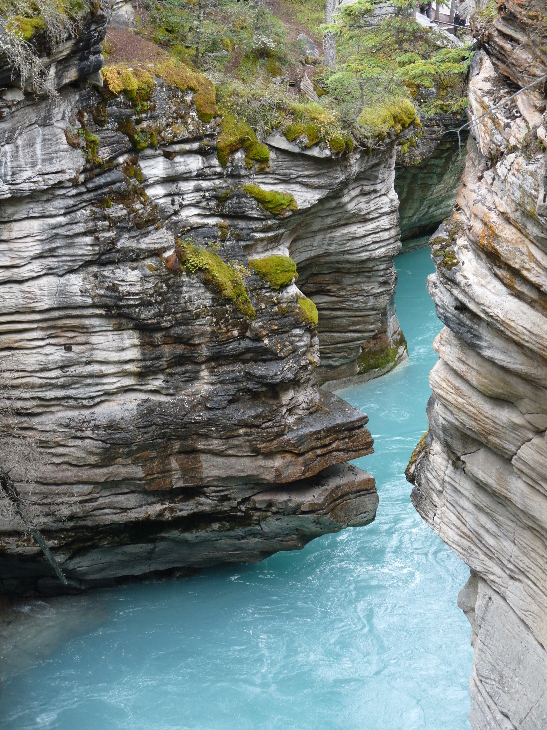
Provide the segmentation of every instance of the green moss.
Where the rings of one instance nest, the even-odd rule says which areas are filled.
[[[297,210],[297,204],[293,196],[289,193],[265,190],[254,184],[248,184],[243,187],[243,191],[252,197],[266,210],[274,215],[284,215],[289,211],[293,211]]]
[[[217,224],[219,231],[220,241],[224,241],[228,238],[229,230],[229,223],[225,222],[226,221],[222,221]]]
[[[442,259],[442,264],[445,269],[449,271],[456,267],[460,263],[452,249],[448,249],[443,252]]]
[[[227,203],[234,191],[234,188],[230,187],[227,189],[217,193],[217,199],[221,207]]]
[[[249,261],[249,268],[255,271],[259,276],[263,278],[269,283],[271,287],[277,290],[290,284],[295,279],[297,279],[297,271],[295,262],[289,257],[278,255],[271,256],[259,259],[253,259]]]
[[[143,112],[147,111],[154,86],[154,79],[150,72],[138,66],[130,67],[124,64],[104,67],[101,71],[105,87],[114,95],[118,95],[123,92],[134,108],[139,112]]]
[[[126,177],[130,179],[134,179],[141,183],[143,182],[144,178],[138,159],[139,158],[131,158],[126,160],[123,166],[123,172]]]
[[[46,27],[46,23],[42,17],[33,17],[13,16],[8,19],[6,26],[8,31],[17,35],[27,42],[38,32]]]
[[[214,84],[202,74],[190,68],[184,64],[171,59],[155,65],[153,72],[169,84],[177,87],[182,91],[190,90],[194,92],[194,102],[199,119],[205,123],[209,123],[217,113],[216,100],[216,93]]]
[[[43,33],[52,47],[56,46],[69,35],[77,33],[82,28],[84,16],[90,12],[96,14],[98,9],[96,0],[26,0],[1,0],[0,5],[0,15],[5,21],[5,30],[26,42],[33,42],[38,33]],[[9,45],[4,47],[4,52],[8,49]]]
[[[126,119],[118,122],[118,129],[128,137],[136,151],[141,151],[149,145],[151,138],[150,134],[145,131],[138,130],[135,125],[133,119]]]
[[[99,165],[102,163],[102,159],[98,156],[98,152],[100,141],[99,137],[90,132],[87,128],[83,127],[77,131],[84,141],[84,148],[87,162],[94,165]]]
[[[363,109],[359,117],[359,121],[368,136],[384,140],[391,129],[398,133],[419,119],[416,110],[410,100],[402,98],[397,100],[380,102],[373,106]]]
[[[342,135],[334,136],[329,140],[329,146],[331,150],[334,154],[341,154],[345,151],[346,147],[346,141]]]
[[[269,148],[265,145],[260,143],[251,127],[243,119],[238,119],[232,114],[226,113],[223,117],[221,127],[221,132],[217,140],[217,154],[220,164],[224,167],[228,164],[229,156],[240,149],[244,149],[246,162],[251,166],[256,162],[260,164],[264,164],[269,162],[270,156]]]
[[[416,138],[413,134],[413,136],[400,146],[400,152],[403,156],[404,155],[412,148],[416,146]]]
[[[316,327],[318,323],[318,311],[314,302],[306,297],[299,297],[298,302],[299,312],[301,320],[306,323]]]
[[[301,136],[305,133],[304,126],[302,122],[294,122],[296,123],[291,123],[284,127],[283,132],[284,135],[288,141],[292,142]]]
[[[309,147],[313,146],[318,143],[321,139],[321,132],[317,125],[313,121],[309,121],[304,127],[306,136],[308,140],[306,146]]]
[[[166,83],[183,91],[191,90],[194,94],[194,102],[199,119],[206,123],[210,122],[217,112],[216,105],[216,94],[214,84],[202,74],[166,55],[165,60],[144,68],[136,63],[130,67],[125,64],[114,65],[103,68],[101,72],[105,86],[113,94],[117,95],[123,92],[139,112],[146,111],[154,86],[154,77],[163,79]]]
[[[256,314],[247,292],[243,278],[242,267],[234,266],[227,263],[211,250],[195,246],[190,240],[177,241],[176,255],[181,268],[190,274],[201,273],[204,281],[213,292],[222,298],[231,301],[239,312],[248,318],[254,318]]]
[[[293,103],[288,104],[286,111],[287,120],[282,126],[282,131],[287,140],[292,142],[305,136],[306,140],[305,146],[308,148],[321,142],[328,144],[331,150],[336,154],[344,152],[351,145],[352,150],[354,144],[350,134],[343,132],[340,121],[334,112],[315,102],[299,103]]]
[[[405,470],[405,477],[410,480],[412,469],[417,460],[424,450],[426,443],[426,439],[429,433],[429,428],[421,437],[418,443],[414,449],[411,456],[408,464]]]
[[[370,350],[364,349],[357,359],[358,373],[363,374],[376,370],[387,368],[395,363],[398,355],[399,349],[402,345],[406,350],[407,344],[402,331],[399,336],[384,350]]]

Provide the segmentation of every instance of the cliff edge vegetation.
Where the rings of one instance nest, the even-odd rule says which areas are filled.
[[[421,26],[413,17],[413,0],[364,0],[342,7],[330,25],[324,25],[324,0],[307,0],[303,4],[287,0],[265,3],[230,0],[141,0],[136,7],[136,33],[162,48],[178,62],[204,74],[215,84],[218,108],[224,120],[220,153],[224,160],[228,149],[254,146],[257,162],[267,162],[267,152],[257,147],[273,130],[281,130],[287,140],[307,149],[321,143],[336,155],[352,150],[356,143],[365,148],[383,141],[389,133],[397,134],[425,115],[462,112],[466,106],[465,81],[472,53],[468,46],[455,47],[448,35]],[[337,64],[334,69],[323,66],[322,39],[325,31],[337,36]],[[116,40],[115,33],[105,43],[106,66],[116,62],[110,55]]]

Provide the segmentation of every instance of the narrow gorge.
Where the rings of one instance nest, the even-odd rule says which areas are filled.
[[[469,675],[472,730],[543,730],[547,725],[546,589],[547,401],[545,301],[547,226],[547,10],[544,0],[465,2],[472,26],[436,28],[411,0],[342,2],[324,26],[324,0],[141,0],[92,3],[87,0],[6,0],[0,7],[0,622],[0,677],[8,682],[0,707],[6,728],[174,730],[189,728],[362,728],[365,716],[374,728],[449,730],[467,727]],[[322,36],[329,38],[336,58],[321,57]]]

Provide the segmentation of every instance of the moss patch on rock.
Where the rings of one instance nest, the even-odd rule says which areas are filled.
[[[318,311],[314,302],[306,297],[300,297],[298,300],[299,313],[301,321],[311,325],[311,326],[316,327],[318,323]]]
[[[396,362],[400,347],[403,346],[406,350],[407,346],[406,339],[401,331],[399,336],[394,339],[393,343],[383,350],[363,350],[357,359],[358,372],[360,375],[375,370],[385,369],[392,365]]]
[[[380,102],[374,106],[363,109],[359,117],[359,122],[366,131],[367,136],[384,140],[391,129],[397,134],[418,120],[418,115],[411,101],[404,98],[396,100]]]
[[[198,117],[202,122],[209,123],[217,113],[215,88],[213,83],[202,74],[171,58],[166,55],[166,60],[151,65],[147,68],[137,65],[120,64],[103,68],[101,72],[105,86],[112,94],[117,95],[123,92],[128,99],[134,104],[138,111],[145,111],[154,86],[154,77],[164,80],[168,85],[173,86],[184,92],[188,90],[192,91]]]
[[[298,103],[293,102],[287,105],[285,112],[285,120],[281,126],[282,131],[287,140],[291,142],[297,142],[302,146],[308,148],[320,143],[325,143],[335,155],[354,150],[355,143],[350,133],[344,130],[341,121],[335,113],[316,102]]]
[[[124,93],[126,97],[139,112],[146,111],[154,85],[154,78],[147,70],[137,67],[129,67],[124,64],[106,67],[101,70],[103,81],[106,87],[112,94],[117,95]]]
[[[453,220],[449,220],[442,226],[434,237],[430,241],[432,256],[437,267],[450,271],[460,264],[454,251],[454,247],[460,228],[460,223]]]
[[[284,215],[289,211],[293,211],[297,210],[297,204],[292,194],[284,192],[265,190],[254,184],[248,184],[243,187],[243,191],[252,197],[266,210],[274,215]]]
[[[426,444],[426,439],[429,433],[429,428],[421,437],[418,443],[414,449],[411,456],[408,464],[405,470],[405,477],[410,481],[411,474],[414,466],[420,456],[423,452],[425,448]]]
[[[216,102],[216,94],[214,84],[202,74],[192,69],[180,62],[171,59],[154,66],[154,73],[170,85],[175,86],[182,91],[190,90],[194,92],[194,102],[199,119],[205,123],[210,122],[217,113]]]
[[[19,36],[23,40],[27,42],[30,41],[33,36],[41,30],[45,28],[45,20],[41,17],[33,17],[13,16],[8,19],[6,24],[6,28],[9,32]]]
[[[226,263],[223,259],[211,250],[197,246],[190,240],[178,240],[175,254],[177,261],[168,260],[166,266],[173,272],[178,265],[179,270],[183,270],[190,274],[200,273],[204,282],[215,294],[223,299],[231,301],[240,313],[249,318],[254,318],[256,314],[246,289],[243,276],[244,270],[242,266],[237,266]]]
[[[271,256],[259,259],[253,259],[249,261],[249,268],[254,271],[262,278],[266,280],[272,288],[278,290],[290,284],[295,279],[297,279],[297,270],[295,262],[289,257],[278,255]]]
[[[270,156],[269,148],[265,145],[259,142],[254,131],[243,119],[238,119],[233,115],[229,113],[225,113],[222,119],[221,132],[217,140],[217,155],[220,163],[223,167],[227,166],[230,155],[241,149],[245,149],[245,160],[249,167],[257,163],[265,165],[269,162]]]

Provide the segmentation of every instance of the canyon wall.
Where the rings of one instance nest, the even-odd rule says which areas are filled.
[[[547,176],[547,116],[546,111],[547,51],[547,19],[545,2],[506,0],[492,26],[476,24],[483,49],[475,56],[470,74],[469,109],[473,121],[466,166],[454,213],[430,240],[437,271],[427,282],[444,327],[433,345],[441,358],[429,376],[433,394],[428,405],[430,427],[413,454],[407,473],[414,486],[411,500],[424,519],[471,568],[471,577],[457,600],[471,622],[474,651],[470,721],[474,730],[547,728],[547,492]],[[532,88],[510,99],[515,92],[539,80]]]
[[[1,438],[4,461],[14,438],[30,446],[30,478],[24,481],[25,457],[8,465],[26,509],[68,577],[87,586],[156,571],[197,568],[225,561],[258,560],[278,550],[297,549],[317,535],[373,521],[378,500],[372,476],[346,463],[373,450],[366,416],[317,386],[317,381],[389,369],[406,353],[393,305],[396,276],[391,259],[400,249],[396,196],[393,189],[395,139],[374,151],[333,155],[326,146],[300,147],[275,134],[267,139],[269,162],[257,161],[243,144],[222,158],[217,149],[220,127],[209,82],[198,74],[180,73],[152,49],[143,50],[158,65],[139,68],[136,85],[115,93],[100,85],[96,62],[107,19],[98,14],[49,66],[57,94],[39,98],[10,80],[4,59],[0,105],[0,338],[4,415]],[[0,588],[4,592],[56,590],[58,582],[34,541],[4,498],[0,516]]]

